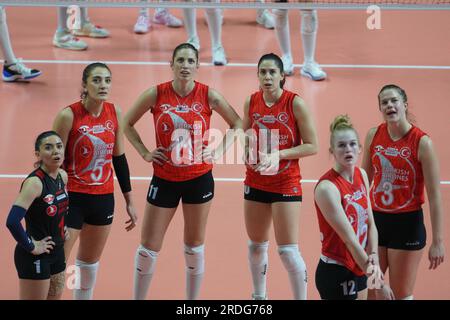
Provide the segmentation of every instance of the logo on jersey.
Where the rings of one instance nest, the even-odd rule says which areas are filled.
[[[267,123],[272,124],[276,122],[276,117],[273,115],[265,115],[262,119],[261,121],[264,123]]]
[[[172,109],[172,106],[168,104],[164,104],[159,107],[160,108],[162,112],[167,112],[171,107]]]
[[[81,125],[78,129],[78,131],[82,134],[86,134],[88,133],[90,128],[88,127],[90,126],[84,125],[82,127]]]
[[[105,124],[105,128],[110,131],[114,131],[114,125],[113,121],[109,120],[107,120]]]
[[[193,111],[198,113],[202,111],[203,107],[201,103],[195,102],[192,106]]]
[[[175,112],[180,113],[188,113],[190,110],[189,106],[188,106],[184,104],[182,105],[177,105],[175,111]]]
[[[43,199],[43,201],[50,205],[53,204],[54,198],[55,198],[54,195],[50,194],[46,195]]]
[[[168,134],[172,131],[172,127],[168,123],[164,122],[161,125],[161,130],[164,134]]]
[[[57,212],[57,207],[56,205],[52,205],[48,207],[47,207],[46,211],[47,215],[51,217],[55,216],[55,215]]]
[[[253,113],[252,116],[253,120],[255,120],[255,121],[261,118],[261,115],[258,113]]]
[[[409,158],[411,155],[411,150],[407,147],[403,147],[400,151],[400,156],[404,158]]]
[[[81,147],[81,156],[85,157],[83,158],[88,158],[91,154],[91,148],[88,146],[84,145],[82,146]]]
[[[379,153],[393,157],[401,157],[405,159],[410,157],[411,155],[411,151],[409,147],[403,147],[400,151],[396,148],[392,147],[389,147],[385,149],[383,146],[379,145],[378,145],[374,148],[377,153]]]
[[[281,112],[277,117],[279,122],[280,121],[282,123],[287,123],[289,118],[288,114],[285,112]]]

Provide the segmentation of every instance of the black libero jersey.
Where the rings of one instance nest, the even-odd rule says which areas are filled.
[[[25,217],[27,234],[35,240],[40,240],[50,235],[58,248],[64,244],[64,228],[65,224],[64,219],[67,213],[69,201],[67,192],[62,177],[59,173],[55,180],[44,171],[40,167],[31,173],[27,178],[36,176],[41,180],[43,187],[40,197],[36,198],[28,209]]]

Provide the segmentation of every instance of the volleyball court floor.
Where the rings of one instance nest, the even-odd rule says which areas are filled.
[[[300,77],[298,65],[294,76],[287,79],[286,88],[297,92],[305,99],[315,118],[320,145],[318,155],[300,160],[304,183],[304,193],[301,213],[299,245],[309,271],[308,299],[320,298],[313,282],[320,251],[319,232],[313,202],[314,181],[334,164],[329,153],[329,125],[336,115],[346,113],[350,115],[363,141],[368,130],[383,121],[378,110],[377,95],[383,84],[394,83],[404,87],[409,97],[410,109],[417,119],[417,124],[432,137],[439,157],[444,213],[446,217],[450,208],[450,156],[448,140],[450,121],[450,40],[450,11],[382,11],[381,30],[368,30],[366,26],[367,14],[363,11],[320,11],[317,58],[329,75],[326,81],[316,82]],[[172,29],[157,25],[146,35],[135,35],[132,30],[137,17],[138,9],[90,9],[91,21],[110,29],[111,37],[107,39],[86,39],[90,48],[84,52],[73,52],[52,47],[52,39],[56,24],[56,8],[7,8],[8,22],[16,56],[23,57],[28,65],[42,70],[43,75],[28,83],[0,83],[0,191],[0,220],[4,223],[8,212],[17,195],[23,177],[32,171],[34,161],[33,142],[38,133],[50,129],[55,115],[60,109],[77,100],[81,89],[81,72],[89,61],[106,61],[112,69],[113,83],[110,101],[115,102],[126,112],[141,92],[149,87],[170,79],[172,75],[168,64],[174,47],[187,39],[184,28]],[[247,240],[243,216],[243,188],[244,166],[240,164],[215,165],[216,190],[207,227],[206,244],[206,271],[200,299],[251,299],[251,279],[247,263]],[[255,25],[255,10],[228,10],[224,11],[223,42],[230,63],[224,67],[211,67],[210,42],[203,10],[197,10],[198,28],[201,41],[200,66],[197,80],[208,84],[222,93],[242,117],[244,98],[258,89],[255,65],[262,54],[270,52],[280,53],[274,32]],[[147,189],[152,172],[151,165],[143,161],[127,141],[126,152],[133,178],[132,185],[140,220],[136,229],[128,233],[123,229],[127,218],[121,193],[116,191],[116,212],[112,230],[101,260],[94,299],[130,299],[132,295],[134,253],[140,238],[140,230]],[[182,236],[183,230],[182,216],[179,209],[168,230],[148,295],[148,299],[184,299],[185,279]],[[424,204],[428,244],[421,263],[414,296],[419,299],[450,299],[450,269],[446,260],[436,271],[428,270],[427,251],[432,240],[428,204]],[[18,280],[13,261],[14,240],[4,226],[0,234],[0,299],[18,299]],[[272,230],[270,241],[268,281],[268,295],[270,299],[292,299],[287,275],[278,256]],[[290,11],[293,57],[296,64],[302,63],[299,11]],[[145,143],[150,147],[155,146],[151,114],[146,114],[137,126]],[[225,123],[215,114],[210,127],[226,130]],[[450,249],[449,221],[448,217],[445,225],[447,255]],[[67,288],[62,298],[71,300],[71,292]],[[171,10],[176,16],[182,17],[180,10]],[[68,264],[73,264],[76,247]]]

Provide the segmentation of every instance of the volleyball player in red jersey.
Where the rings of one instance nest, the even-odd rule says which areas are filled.
[[[75,266],[79,267],[80,287],[74,289],[74,299],[83,300],[92,299],[100,258],[110,232],[114,214],[114,187],[112,163],[126,203],[126,209],[130,218],[126,223],[126,231],[134,228],[137,218],[132,198],[129,170],[124,151],[123,134],[120,109],[113,104],[106,101],[109,94],[112,80],[109,68],[104,63],[93,63],[84,68],[82,82],[83,88],[82,99],[61,110],[54,121],[54,130],[60,134],[66,146],[65,155],[65,165],[69,178],[68,186],[70,202],[67,224],[70,234],[70,238],[65,245],[66,260],[70,255],[71,249],[79,236],[80,240]]]
[[[316,286],[322,299],[333,300],[342,300],[367,299],[367,276],[370,276],[370,283],[377,288],[386,299],[393,299],[392,292],[389,287],[384,285],[380,270],[377,252],[378,238],[368,194],[369,186],[367,175],[365,171],[356,166],[360,150],[359,138],[348,116],[337,116],[331,125],[330,152],[335,160],[335,165],[320,178],[315,188],[315,205],[317,213],[322,245],[321,254],[315,276]]]
[[[268,263],[268,243],[270,227],[273,220],[278,251],[285,267],[288,272],[294,299],[307,299],[307,282],[306,267],[298,247],[298,234],[300,203],[302,199],[301,178],[298,159],[315,154],[318,148],[316,132],[312,117],[305,103],[297,94],[283,89],[285,75],[282,61],[277,55],[270,53],[261,57],[258,63],[258,75],[260,90],[247,98],[244,107],[243,127],[246,132],[247,140],[246,144],[247,166],[245,184],[244,206],[246,227],[249,238],[249,263],[253,281],[253,299],[259,300],[266,299],[266,275]],[[271,148],[261,147],[269,144]]]
[[[38,159],[35,170],[24,180],[21,186],[20,193],[10,211],[6,224],[11,233],[18,242],[14,253],[14,260],[19,278],[19,298],[27,300],[35,299],[44,300],[53,300],[60,299],[64,289],[66,264],[64,254],[64,243],[66,236],[64,223],[68,206],[68,196],[66,191],[67,175],[65,171],[60,168],[64,159],[64,148],[63,143],[55,131],[45,131],[38,136],[35,143],[35,153]],[[26,222],[26,232],[22,226],[21,221],[24,217]]]
[[[426,232],[423,220],[424,187],[426,188],[430,207],[432,230],[432,243],[429,249],[428,256],[430,262],[429,269],[436,269],[444,260],[445,250],[443,240],[443,211],[440,190],[439,170],[437,157],[431,139],[422,131],[409,121],[407,95],[403,89],[395,85],[385,85],[378,94],[379,108],[385,122],[369,131],[366,138],[363,165],[368,174],[369,180],[373,180],[373,185],[370,193],[374,214],[375,221],[379,234],[379,246],[380,264],[383,272],[389,271],[389,282],[397,299],[412,300],[414,286],[420,261],[426,244]]]
[[[136,252],[135,261],[134,299],[145,299],[155,267],[158,254],[161,249],[164,236],[181,198],[184,218],[184,246],[187,280],[186,299],[197,299],[204,271],[204,242],[207,219],[214,192],[214,183],[211,171],[212,167],[211,159],[218,158],[219,154],[211,151],[206,142],[201,141],[208,129],[211,115],[214,110],[234,129],[242,128],[241,120],[234,110],[216,90],[194,80],[199,65],[197,48],[188,43],[182,43],[174,49],[171,63],[174,79],[150,88],[141,95],[124,117],[125,134],[129,140],[146,162],[153,162],[154,173],[149,189],[141,234],[141,242]],[[157,148],[150,152],[142,141],[134,126],[149,109],[153,114]],[[230,144],[233,140],[226,137],[225,144]]]

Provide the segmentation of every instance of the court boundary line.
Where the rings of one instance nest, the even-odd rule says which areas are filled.
[[[326,68],[349,69],[403,69],[426,70],[450,70],[450,66],[440,65],[442,66],[422,65],[393,65],[373,64],[375,65],[367,64],[321,64],[321,67]],[[166,66],[171,64],[169,62],[161,61],[101,61],[110,65],[134,65],[141,66],[145,65],[152,66]],[[47,64],[81,64],[85,65],[91,63],[100,61],[98,60],[27,60],[22,61],[26,63]],[[256,67],[257,63],[228,63],[225,67]],[[211,63],[201,62],[200,66],[215,66]],[[303,66],[303,64],[294,64],[294,67],[298,68]]]
[[[0,174],[0,179],[23,179],[27,177],[29,175],[21,174]],[[245,178],[220,178],[214,177],[214,181],[219,182],[243,182]],[[131,175],[130,180],[135,181],[150,181],[152,178],[152,176],[147,177],[139,176],[132,176]],[[316,179],[302,179],[301,182],[304,183],[316,183],[319,181]],[[450,185],[450,181],[444,180],[443,180],[439,182],[442,185]],[[114,179],[117,180],[116,176]]]

